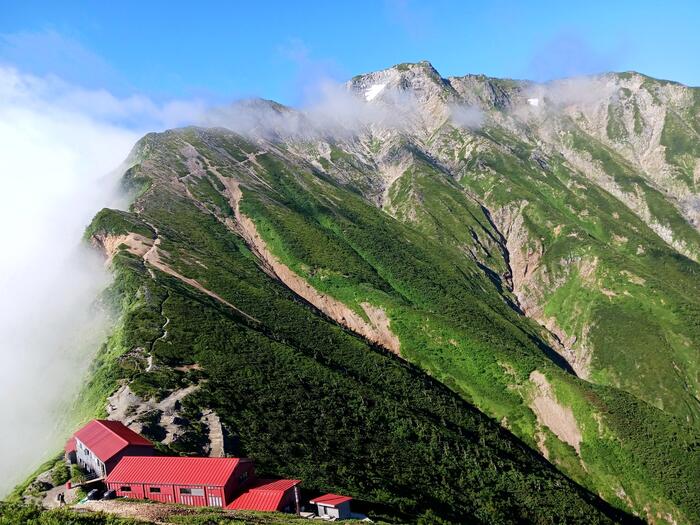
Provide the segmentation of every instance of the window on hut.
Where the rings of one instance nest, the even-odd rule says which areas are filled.
[[[199,496],[204,496],[204,489],[202,488],[180,488],[179,490],[180,494],[186,495]]]

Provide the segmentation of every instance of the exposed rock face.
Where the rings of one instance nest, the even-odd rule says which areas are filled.
[[[209,456],[212,457],[225,457],[225,442],[224,433],[219,416],[214,411],[209,411],[204,414],[202,418],[205,422],[209,430],[208,435],[210,445]]]
[[[105,263],[108,267],[113,257],[121,245],[126,245],[129,252],[142,258],[153,246],[153,241],[139,234],[133,233],[118,235],[113,235],[101,233],[92,237],[92,242],[103,251],[107,259]]]
[[[449,110],[446,103],[457,99],[456,93],[448,80],[442,78],[429,62],[421,62],[417,64],[400,65],[389,69],[356,77],[348,83],[348,88],[364,98],[368,102],[380,106],[385,105],[390,107],[393,112],[399,109],[400,113],[396,115],[401,117],[400,127],[417,131],[424,130],[429,132],[441,125],[443,120],[449,116]],[[391,123],[400,124],[392,118]]]
[[[166,435],[160,440],[164,443],[169,444],[176,440],[182,429],[183,418],[179,414],[180,403],[183,399],[197,389],[196,385],[191,386],[174,391],[163,399],[159,401],[152,399],[145,400],[134,394],[128,385],[122,385],[108,400],[107,410],[109,419],[121,421],[136,432],[141,433],[144,427],[144,416],[155,415],[159,425]]]
[[[108,399],[107,411],[109,419],[120,421],[138,433],[144,433],[157,434],[160,442],[168,445],[178,441],[187,430],[190,424],[189,420],[181,414],[182,401],[198,389],[200,385],[192,385],[174,391],[159,401],[155,399],[143,399],[132,392],[128,384],[124,384],[113,394]],[[208,429],[208,449],[204,451],[211,457],[224,457],[226,453],[224,432],[218,415],[210,410],[201,415],[201,420]]]
[[[581,432],[571,409],[560,404],[557,399],[549,383],[544,375],[538,371],[533,371],[529,378],[536,387],[536,391],[532,401],[532,407],[538,419],[539,423],[547,427],[558,437],[564,442],[570,445],[579,453],[582,439]]]
[[[543,248],[540,242],[531,238],[524,221],[523,210],[527,205],[527,201],[513,202],[499,209],[492,215],[494,222],[504,237],[509,258],[513,291],[516,296],[523,311],[528,315],[538,317],[537,312],[540,308],[538,298],[528,291],[529,285],[535,284],[533,279],[538,270]]]

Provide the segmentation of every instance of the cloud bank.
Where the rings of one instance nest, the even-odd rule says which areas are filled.
[[[156,104],[142,97],[117,98],[102,90],[91,91],[73,87],[56,78],[29,76],[9,67],[0,67],[0,182],[0,232],[3,249],[0,264],[0,374],[0,446],[0,496],[29,473],[29,469],[61,446],[61,417],[79,387],[92,356],[103,337],[104,320],[93,302],[109,281],[100,258],[79,243],[86,225],[101,207],[118,205],[117,181],[120,173],[114,169],[125,159],[134,142],[144,133],[143,126],[162,126],[187,119],[196,105]]]
[[[308,140],[332,137],[348,137],[367,129],[377,127],[401,130],[407,128],[420,119],[418,102],[411,92],[388,89],[382,92],[382,103],[367,103],[361,94],[348,90],[345,84],[325,80],[309,90],[306,103],[299,109],[282,106],[271,101],[260,99],[250,99],[236,102],[226,106],[209,108],[193,119],[193,123],[210,127],[224,127],[241,134],[269,139],[287,139]]]
[[[456,126],[471,129],[478,129],[483,125],[485,116],[483,112],[479,107],[467,105],[452,105],[450,108],[450,116],[452,121]]]

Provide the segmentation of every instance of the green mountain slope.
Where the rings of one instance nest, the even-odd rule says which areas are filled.
[[[145,136],[136,147],[123,182],[137,196],[128,212],[102,210],[85,235],[106,253],[116,278],[108,295],[120,317],[116,329],[101,351],[76,411],[85,416],[104,412],[159,441],[170,452],[214,454],[214,435],[223,434],[226,453],[251,455],[265,474],[302,477],[308,489],[351,493],[376,515],[405,520],[551,523],[625,521],[634,513],[652,523],[700,523],[700,357],[700,268],[699,119],[698,90],[633,73],[611,74],[544,85],[476,76],[445,79],[424,61],[355,77],[346,86],[361,121],[323,127],[317,119],[264,100],[246,104],[246,123],[257,115],[261,121],[243,134],[224,129],[190,128]],[[304,133],[264,128],[268,109],[306,129]]]
[[[420,153],[400,162],[401,176],[389,179],[384,208],[402,221],[452,235],[455,244],[494,271],[515,295],[522,311],[550,331],[549,341],[583,378],[622,389],[697,426],[700,404],[697,335],[697,262],[699,252],[697,174],[698,90],[632,73],[571,80],[544,86],[470,76],[445,80],[459,93],[456,97],[439,82],[433,82],[430,65],[421,62],[402,74],[394,68],[355,79],[353,85],[360,91],[374,82],[408,84],[416,95],[419,117],[415,126],[400,131]],[[444,199],[445,191],[424,185],[428,175],[439,172],[456,182],[489,213],[502,240],[501,247],[482,258],[479,248],[492,237],[461,230],[476,242],[454,235],[460,224],[470,225],[471,214],[460,213]],[[453,108],[460,104],[477,104],[484,112],[483,125],[476,130],[460,127]],[[374,156],[378,173],[391,172],[398,164],[380,154]],[[344,147],[356,153],[363,148],[348,142]],[[452,189],[450,199],[462,198]]]
[[[363,435],[380,438],[382,455],[417,439],[418,421],[399,431],[393,443],[387,429],[373,429],[366,420],[382,400],[372,400],[373,411],[348,397],[363,391],[389,393],[388,386],[352,372],[357,381],[345,386],[293,354],[283,358],[283,348],[306,348],[313,340],[315,360],[343,346],[295,316],[294,295],[281,302],[271,275],[295,290],[289,275],[296,275],[325,296],[337,299],[346,311],[318,302],[323,312],[341,323],[353,315],[376,327],[378,309],[391,323],[383,328],[400,340],[400,356],[426,371],[546,455],[566,473],[619,506],[688,518],[696,511],[695,495],[684,490],[694,482],[695,472],[682,466],[697,461],[698,432],[680,421],[620,391],[592,385],[572,375],[566,362],[548,346],[541,328],[518,312],[500,280],[450,238],[440,238],[433,230],[406,226],[299,160],[269,144],[266,149],[229,132],[192,129],[147,137],[141,144],[141,162],[127,174],[130,182],[148,181],[148,190],[135,202],[130,219],[153,232],[142,239],[142,248],[128,239],[124,246],[147,260],[147,266],[166,264],[172,286],[188,291],[187,278],[234,306],[237,319],[257,334],[245,332],[233,347],[224,342],[235,337],[208,313],[199,318],[193,303],[182,303],[172,289],[147,294],[160,297],[143,320],[152,319],[145,341],[124,341],[122,349],[149,348],[156,368],[135,374],[129,388],[143,399],[187,386],[188,374],[211,376],[219,366],[225,379],[244,373],[248,394],[273,405],[253,411],[245,421],[240,414],[251,410],[251,400],[239,389],[211,380],[183,400],[184,407],[195,402],[194,415],[213,409],[243,444],[259,441],[259,434],[289,438],[270,451],[268,442],[244,451],[273,470],[373,500],[372,491],[388,491],[401,460],[392,460],[390,470],[377,475],[377,487],[367,486],[366,456],[355,457],[351,449],[371,446],[357,443],[349,428],[365,428]],[[331,427],[336,416],[350,426],[326,445],[315,443],[307,453],[323,450],[342,460],[343,481],[320,476],[312,454],[309,470],[297,471],[287,461],[308,438],[304,434],[318,423],[316,410],[300,401],[296,431],[286,421],[274,430],[267,427],[266,411],[281,411],[275,422],[292,406],[274,405],[281,391],[316,404],[330,394],[312,388],[317,380],[355,409],[334,416],[331,406],[322,410]],[[457,183],[426,165],[411,178],[426,193],[451,191],[454,200],[444,217],[456,217],[457,203],[469,218],[461,220],[484,238],[483,251],[499,258],[497,233],[488,213],[461,192]],[[90,228],[94,238],[140,231],[105,212]],[[445,487],[443,504],[449,501],[453,519],[484,498],[480,495],[459,508],[456,495]],[[483,475],[483,464],[447,470],[441,476],[449,485],[460,468],[466,469],[457,477]],[[278,369],[290,370],[296,381],[304,378],[304,388],[295,393],[289,378],[272,388]],[[388,500],[395,504],[418,474],[406,472]],[[435,228],[447,232],[437,206],[451,201],[438,197],[429,209]],[[365,350],[358,351],[362,365],[386,378],[380,367],[365,361],[379,358]],[[259,331],[286,345],[263,353]],[[177,446],[187,451],[194,442],[207,442],[205,427]],[[352,355],[326,357],[348,373]],[[424,396],[428,387],[415,376],[402,380]],[[405,390],[389,396],[418,407]],[[196,362],[205,372],[172,373]],[[150,325],[144,323],[141,331],[125,325],[124,335],[139,333]],[[426,396],[426,407],[440,407],[438,401]],[[429,418],[443,423],[447,410]],[[188,327],[184,334],[177,331],[178,318]],[[254,388],[263,384],[272,390],[263,395]],[[337,447],[351,447],[348,455],[339,455]],[[454,461],[454,453],[444,452],[445,460]],[[152,238],[157,230],[158,243],[154,251]],[[118,267],[123,249],[112,264]],[[640,413],[648,424],[639,426]],[[353,487],[351,471],[358,477]]]
[[[260,473],[300,477],[309,490],[334,490],[354,495],[376,514],[413,521],[422,516],[429,522],[440,519],[496,523],[571,521],[599,523],[625,520],[625,516],[559,473],[532,450],[444,386],[406,362],[340,328],[262,270],[246,243],[226,227],[231,215],[212,173],[227,171],[223,165],[213,165],[196,176],[186,173],[173,152],[200,137],[215,140],[226,134],[187,131],[147,137],[142,144],[144,160],[127,175],[130,182],[148,180],[148,190],[135,201],[132,214],[102,211],[87,232],[110,251],[116,278],[110,295],[122,312],[121,323],[100,356],[83,400],[112,393],[103,386],[126,380],[131,393],[142,399],[164,399],[168,393],[197,385],[180,403],[177,436],[168,446],[175,451],[206,453],[207,427],[201,423],[203,413],[215,411],[233,442],[229,452],[254,457]],[[149,436],[167,441],[163,416],[152,411],[132,419]],[[391,288],[357,256],[347,267],[389,293]],[[250,145],[227,136],[231,162]],[[258,157],[256,162],[280,168],[273,158]],[[139,407],[132,403],[129,414],[139,413]]]

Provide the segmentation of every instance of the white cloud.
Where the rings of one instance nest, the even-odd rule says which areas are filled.
[[[159,105],[144,96],[119,98],[103,90],[87,90],[73,86],[57,78],[27,75],[9,67],[0,67],[0,241],[2,245],[0,268],[0,421],[4,430],[0,435],[0,495],[27,474],[30,468],[60,445],[58,426],[65,405],[76,392],[100,338],[98,334],[104,319],[94,314],[93,301],[108,281],[100,260],[80,245],[82,233],[94,214],[103,206],[116,205],[118,172],[113,171],[124,161],[135,141],[147,130],[180,124],[196,117],[200,103],[175,102]]]
[[[404,129],[420,119],[417,102],[413,93],[387,88],[383,90],[381,103],[368,103],[362,93],[352,92],[343,84],[328,80],[318,82],[314,89],[314,95],[303,108],[295,109],[277,105],[272,102],[258,99],[240,101],[227,106],[207,109],[194,122],[206,126],[216,126],[225,127],[239,133],[273,139],[278,137],[302,139],[314,139],[331,136],[346,137],[375,126],[394,129]]]
[[[480,128],[483,124],[484,118],[484,114],[482,110],[476,106],[458,105],[454,105],[450,107],[450,116],[454,124],[458,126],[470,129],[475,129]]]
[[[617,86],[604,75],[598,76],[576,77],[551,81],[544,84],[531,84],[524,92],[527,104],[532,106],[532,110],[542,110],[542,106],[547,106],[549,110],[558,111],[571,106],[594,106],[615,96]]]
[[[14,68],[0,65],[0,100],[4,106],[13,105],[39,113],[48,112],[55,116],[64,113],[77,117],[128,129],[139,132],[156,129],[165,129],[188,124],[195,120],[205,111],[207,104],[201,100],[172,100],[159,104],[148,97],[138,94],[125,97],[118,97],[104,89],[87,89],[72,84],[52,75],[41,77],[21,73]]]

